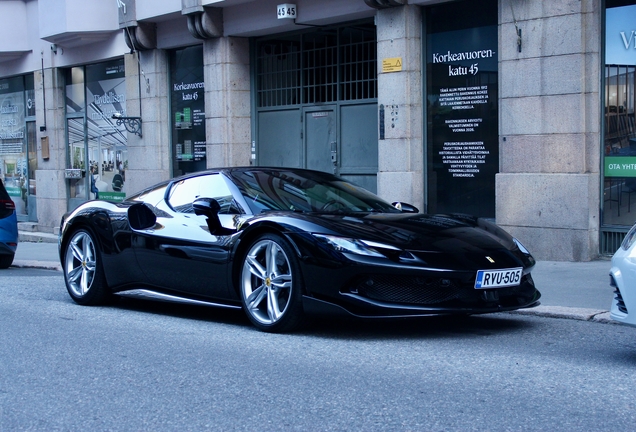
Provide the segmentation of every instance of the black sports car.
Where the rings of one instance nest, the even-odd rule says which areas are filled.
[[[211,170],[173,179],[148,188],[120,203],[90,200],[62,218],[59,247],[66,286],[70,295],[78,304],[93,305],[107,302],[116,295],[244,309],[251,322],[262,331],[288,332],[300,325],[306,312],[343,312],[361,317],[400,317],[441,314],[475,314],[514,310],[538,305],[540,296],[530,273],[536,261],[518,241],[490,221],[465,215],[426,215],[409,204],[388,203],[373,194],[335,176],[321,172],[297,169],[246,167]]]

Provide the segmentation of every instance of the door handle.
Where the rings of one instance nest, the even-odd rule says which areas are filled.
[[[333,141],[330,143],[331,147],[331,161],[334,166],[337,165],[337,145],[335,141]]]

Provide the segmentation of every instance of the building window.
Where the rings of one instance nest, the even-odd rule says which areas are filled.
[[[28,201],[30,173],[28,163],[27,141],[30,135],[31,128],[27,129],[27,125],[34,115],[35,106],[33,100],[33,75],[29,77],[21,76],[5,79],[0,79],[0,178],[4,183],[9,194],[15,203],[18,216],[27,215],[29,211]]]
[[[373,99],[377,98],[377,46],[375,27],[372,23],[363,23],[355,26],[325,29],[281,37],[274,39],[263,39],[258,41],[256,49],[257,81],[257,104],[259,108]]]
[[[66,72],[66,105],[67,127],[67,170],[80,170],[81,176],[69,179],[69,192],[71,200],[81,201],[97,198],[113,201],[122,201],[126,195],[124,191],[125,173],[128,167],[127,144],[127,133],[123,124],[118,126],[112,116],[117,113],[127,117],[124,59],[110,61],[91,65],[70,68]],[[78,202],[72,202],[71,207],[75,206]]]

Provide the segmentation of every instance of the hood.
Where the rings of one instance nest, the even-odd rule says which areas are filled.
[[[339,215],[328,214],[315,216],[322,224],[338,235],[392,245],[408,252],[429,265],[442,268],[465,268],[483,269],[517,267],[531,267],[535,264],[532,256],[520,250],[516,242],[506,231],[489,221],[471,216],[454,214],[444,215],[378,213],[363,216]]]

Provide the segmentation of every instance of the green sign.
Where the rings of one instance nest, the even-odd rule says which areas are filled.
[[[604,173],[605,177],[636,177],[636,156],[605,156],[605,171]]]
[[[101,192],[100,190],[99,195],[99,199],[102,200],[110,201],[115,202],[120,202],[126,199],[126,194],[121,192]]]
[[[21,189],[17,187],[6,187],[6,189],[8,193],[9,196],[14,197],[20,197],[22,196]]]

